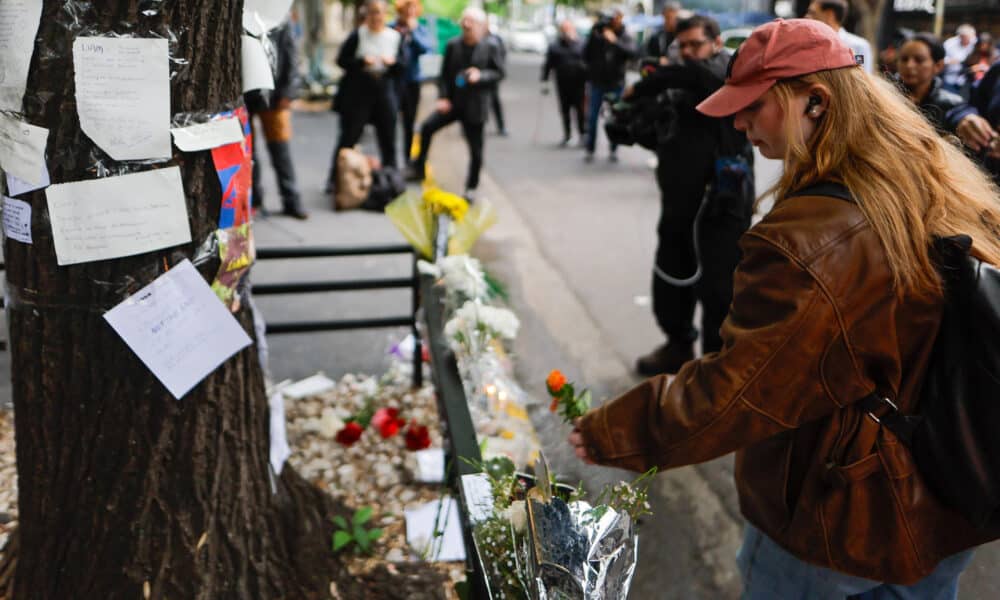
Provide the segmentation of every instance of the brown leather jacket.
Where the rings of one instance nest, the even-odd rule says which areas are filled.
[[[914,406],[941,315],[942,297],[896,296],[882,245],[854,204],[830,197],[804,196],[784,199],[740,241],[743,257],[735,274],[733,304],[721,331],[724,344],[722,351],[685,364],[671,384],[664,376],[653,378],[585,416],[580,425],[588,451],[597,463],[641,471],[657,465],[661,469],[699,463],[736,450],[735,476],[742,512],[748,520],[800,559],[845,573],[884,582],[910,584],[927,575],[946,556],[997,537],[999,532],[976,531],[963,517],[941,505],[925,487],[908,452],[893,435],[852,404],[875,390],[894,401],[905,412]]]

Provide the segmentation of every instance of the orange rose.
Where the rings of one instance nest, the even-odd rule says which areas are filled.
[[[566,383],[566,377],[558,370],[552,370],[548,376],[546,383],[551,394],[558,394]]]

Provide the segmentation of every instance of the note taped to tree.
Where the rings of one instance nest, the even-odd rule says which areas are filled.
[[[43,0],[3,0],[0,4],[0,110],[20,112],[25,91],[29,68],[41,15]]]
[[[185,260],[104,314],[104,318],[173,396],[178,400],[235,353],[252,343],[248,335],[217,297],[189,260]]]
[[[243,140],[243,128],[238,118],[230,117],[193,125],[187,127],[171,129],[175,145],[184,152],[192,152],[206,150],[229,144],[238,143]]]
[[[248,35],[243,35],[241,48],[243,92],[259,89],[274,89],[274,81],[270,63],[265,50],[260,40]]]
[[[49,130],[44,128],[35,126],[4,115],[0,115],[0,167],[10,174],[30,184],[40,184],[42,171],[46,169],[45,154]]]
[[[283,22],[288,19],[293,0],[246,0],[244,4],[243,27],[254,35],[259,36],[276,27]]]
[[[180,170],[177,166],[140,173],[55,185],[48,188],[46,195],[57,260],[60,266],[134,255],[191,242],[191,236]]]
[[[4,233],[8,238],[13,239],[26,244],[32,244],[31,219],[31,205],[23,201],[7,197],[3,197],[2,212],[2,221]]]
[[[74,39],[73,52],[77,106],[81,127],[88,137],[116,161],[166,158],[172,157],[170,134],[170,90],[168,41],[164,39],[134,38],[81,37]]]

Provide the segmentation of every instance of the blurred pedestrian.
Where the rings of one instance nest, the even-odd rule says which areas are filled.
[[[386,25],[386,5],[384,0],[368,0],[365,5],[365,18],[363,23],[352,31],[341,47],[336,63],[344,70],[334,101],[334,108],[340,115],[340,134],[328,176],[327,193],[335,193],[338,157],[341,149],[353,147],[360,139],[366,125],[370,123],[375,126],[382,166],[396,167],[396,117],[398,110],[398,75],[401,69],[402,46],[400,33]]]
[[[660,65],[665,65],[672,61],[677,62],[679,55],[676,47],[671,48],[676,35],[676,29],[682,7],[681,3],[673,0],[664,3],[662,11],[663,25],[652,33],[644,48],[643,58]]]
[[[502,137],[507,137],[509,134],[505,123],[504,112],[500,95],[500,81],[496,81],[491,84],[492,95],[491,96],[491,107],[497,127],[497,134]],[[497,47],[502,64],[506,65],[507,55],[507,49],[502,37],[491,30],[488,35],[488,41]]]
[[[954,599],[974,546],[1000,537],[996,526],[979,528],[936,496],[921,476],[906,445],[879,421],[891,401],[903,416],[914,414],[944,309],[943,283],[934,261],[935,238],[967,234],[973,241],[973,253],[991,266],[1000,264],[1000,203],[988,179],[963,153],[938,135],[889,82],[866,75],[856,66],[854,52],[830,30],[808,19],[777,20],[757,28],[738,50],[725,86],[698,106],[700,111],[716,117],[730,115],[765,157],[784,160],[784,171],[774,188],[775,207],[744,236],[732,307],[723,327],[723,350],[686,364],[676,377],[658,376],[580,418],[569,440],[578,457],[586,461],[641,472],[700,463],[736,451],[735,474],[741,512],[748,521],[737,563],[744,582],[743,600],[866,598]]]
[[[271,30],[268,34],[276,53],[274,88],[269,95],[257,89],[245,94],[245,102],[252,118],[257,115],[261,124],[271,163],[274,170],[282,203],[282,214],[299,219],[309,218],[302,205],[290,147],[293,134],[292,125],[291,102],[298,97],[301,83],[298,68],[298,53],[290,22],[286,22]],[[260,184],[261,172],[258,161],[257,144],[253,144],[253,206],[255,210],[264,210],[264,194]]]
[[[955,133],[963,114],[963,110],[967,105],[962,97],[945,89],[939,76],[944,67],[945,50],[939,39],[931,33],[922,32],[915,34],[899,48],[897,59],[898,80],[902,85],[907,96],[941,133]]]
[[[391,25],[401,35],[402,67],[398,91],[404,136],[403,153],[407,160],[411,159],[415,121],[418,111],[421,92],[422,75],[419,57],[433,51],[435,47],[435,42],[428,28],[417,19],[422,12],[421,0],[396,0],[397,20]]]
[[[980,82],[985,74],[989,69],[1000,57],[1000,53],[994,45],[994,37],[989,33],[983,32],[978,35],[976,46],[963,63],[965,70],[965,81],[967,86],[974,87]]]
[[[562,146],[568,145],[571,139],[571,112],[575,112],[577,128],[581,143],[584,141],[586,132],[584,104],[587,68],[583,60],[583,45],[572,22],[568,19],[559,24],[559,37],[549,46],[542,69],[541,78],[543,85],[548,81],[550,74],[554,72],[563,132]],[[547,88],[543,87],[543,93],[547,93]]]
[[[806,17],[825,23],[835,31],[843,43],[851,48],[855,55],[861,57],[865,72],[874,73],[874,57],[870,43],[866,39],[848,32],[843,26],[848,14],[848,4],[846,0],[813,0],[808,7]]]
[[[944,41],[945,57],[945,66],[942,77],[945,88],[956,93],[960,93],[965,82],[964,63],[975,47],[977,37],[975,28],[968,24],[961,24],[956,31],[956,35]]]
[[[701,303],[701,336],[703,353],[717,352],[722,346],[719,331],[732,299],[733,282],[732,275],[740,256],[738,241],[750,224],[754,195],[752,152],[744,134],[733,129],[732,120],[709,117],[696,111],[696,106],[723,85],[731,55],[723,46],[717,21],[708,17],[696,16],[681,20],[676,27],[676,41],[682,61],[661,66],[624,92],[628,100],[669,96],[676,123],[666,128],[672,133],[658,140],[656,176],[661,198],[661,214],[657,229],[658,241],[652,279],[653,313],[668,341],[636,361],[637,372],[645,376],[676,372],[694,356],[694,343],[700,334],[694,325],[696,303]]]
[[[588,71],[589,94],[588,121],[587,127],[588,137],[585,160],[589,162],[593,160],[597,140],[598,122],[602,105],[605,100],[615,101],[621,96],[625,80],[626,63],[638,57],[638,51],[632,36],[626,31],[623,20],[624,14],[620,8],[614,8],[608,13],[603,13],[593,27],[584,46],[584,58]],[[617,162],[616,144],[610,143],[610,157],[611,162]]]
[[[504,78],[504,63],[498,47],[487,39],[486,14],[478,7],[469,7],[463,11],[460,23],[462,32],[460,36],[448,42],[444,53],[439,84],[440,95],[435,106],[435,110],[421,125],[419,154],[409,174],[409,179],[424,180],[425,168],[432,140],[437,131],[455,122],[459,122],[470,153],[470,159],[465,186],[465,197],[472,202],[478,187],[483,158],[485,121],[487,120],[492,91],[490,85]]]

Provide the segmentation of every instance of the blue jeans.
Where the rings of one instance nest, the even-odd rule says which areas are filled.
[[[597,126],[601,107],[606,94],[613,93],[616,99],[620,97],[623,91],[623,87],[613,87],[607,88],[599,86],[593,83],[589,83],[588,86],[589,93],[587,150],[588,154],[593,154],[595,150],[598,128]],[[614,153],[618,145],[611,143],[611,152]]]
[[[752,525],[746,524],[743,544],[736,559],[744,582],[743,600],[844,600],[848,597],[861,600],[957,600],[959,576],[972,559],[974,550],[967,550],[942,560],[932,573],[915,584],[907,586],[887,584],[845,574],[807,563],[793,556]]]

